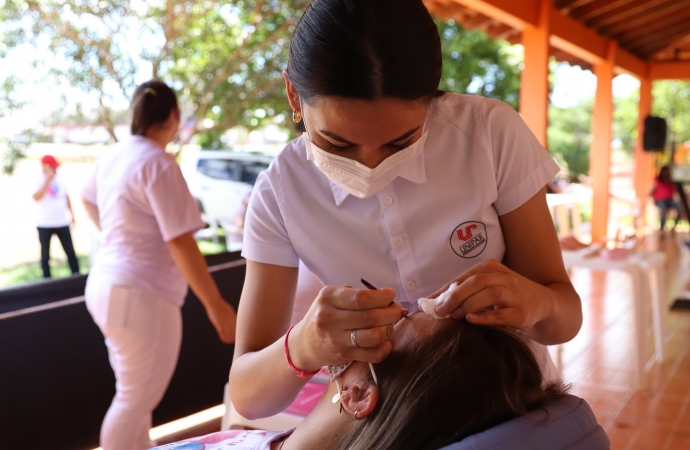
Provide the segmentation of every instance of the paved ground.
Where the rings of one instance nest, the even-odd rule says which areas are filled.
[[[0,269],[40,260],[40,247],[35,222],[35,203],[32,196],[36,189],[35,182],[41,171],[39,160],[22,160],[12,176],[0,175]],[[92,238],[97,231],[90,221],[81,203],[80,190],[90,173],[93,164],[66,162],[58,170],[66,185],[75,215],[76,226],[72,230],[73,240],[77,253],[89,254],[91,247]],[[52,258],[66,259],[57,237],[53,237],[51,249]]]

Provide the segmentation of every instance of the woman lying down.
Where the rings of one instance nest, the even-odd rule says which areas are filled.
[[[473,325],[463,320],[438,320],[422,311],[408,315],[396,324],[391,339],[394,350],[384,362],[373,365],[356,361],[346,365],[329,367],[332,382],[312,412],[294,429],[280,432],[231,430],[157,447],[158,450],[213,450],[226,448],[264,450],[345,449],[396,449],[407,448],[435,450],[536,409],[567,392],[561,382],[542,384],[542,374],[528,345],[515,333],[507,329]]]

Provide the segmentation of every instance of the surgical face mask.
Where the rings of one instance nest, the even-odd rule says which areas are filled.
[[[428,132],[424,132],[416,142],[388,157],[376,167],[372,169],[352,159],[336,155],[326,151],[314,144],[308,134],[305,136],[307,159],[313,161],[318,168],[333,182],[350,194],[359,198],[368,198],[377,194],[399,176],[405,166],[404,162],[421,154],[424,150],[424,143]]]

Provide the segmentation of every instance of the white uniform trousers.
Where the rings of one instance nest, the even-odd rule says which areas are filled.
[[[169,302],[139,287],[114,285],[99,276],[89,277],[85,294],[87,308],[104,335],[110,361],[116,380],[116,394],[103,422],[100,435],[100,443],[104,450],[141,450],[150,448],[153,444],[149,438],[152,412],[161,400],[173,375],[177,362],[182,336],[182,324],[180,308]]]

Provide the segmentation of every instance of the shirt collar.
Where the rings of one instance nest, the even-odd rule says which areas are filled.
[[[425,158],[424,159],[425,152],[422,152],[414,158],[409,159],[401,163],[403,167],[398,177],[400,177],[418,184],[426,183],[427,181],[424,162]],[[340,206],[350,194],[329,179],[336,206]]]

